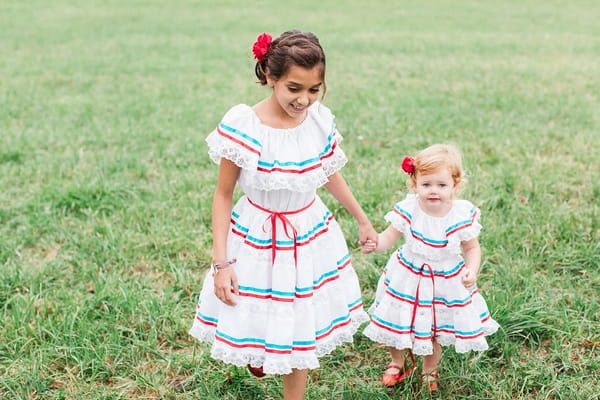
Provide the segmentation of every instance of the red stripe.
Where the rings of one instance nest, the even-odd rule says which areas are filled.
[[[313,287],[314,291],[315,290],[319,289],[327,283],[331,282],[335,280],[339,279],[339,275],[336,274],[336,275],[330,277],[326,279],[316,286]]]
[[[323,339],[333,333],[336,329],[349,325],[351,322],[351,320],[349,319],[345,321],[333,326],[330,330],[316,337],[317,340]]]
[[[268,168],[261,167],[257,167],[257,170],[261,172],[271,173],[272,172],[277,172],[288,173],[301,174],[318,168],[322,166],[322,165],[323,164],[319,163],[314,165],[313,166],[298,170],[285,169],[278,167],[268,169]]]
[[[412,234],[413,238],[414,238],[419,241],[428,246],[435,248],[443,248],[447,246],[447,243],[443,244],[434,244],[426,242],[425,240],[417,236],[413,233]]]
[[[217,130],[220,135],[238,144],[256,154],[260,155],[260,152],[254,148],[245,144],[245,143],[237,139],[221,130],[218,126]]]
[[[329,153],[321,157],[321,159],[329,158],[330,157],[334,154],[334,151],[337,146],[337,142],[335,140],[332,145],[331,149]]]
[[[351,258],[347,258],[349,259],[341,265],[339,267],[338,265],[338,270],[340,271],[344,269],[346,267],[351,263]]]
[[[468,227],[472,226],[475,220],[478,213],[476,212],[474,212],[470,223],[466,224],[456,228],[453,230],[447,233],[446,236],[448,236],[457,232]]]
[[[240,292],[239,296],[244,297],[249,297],[261,299],[266,300],[271,300],[281,302],[292,302],[295,300],[292,298],[275,297],[270,294],[268,295],[260,295],[252,293],[244,292]]]
[[[371,323],[385,330],[395,333],[405,334],[409,334],[410,332],[410,330],[400,330],[392,328],[382,324],[377,321],[373,319],[371,319]]]
[[[196,316],[196,320],[197,320],[201,323],[205,325],[216,327],[217,327],[217,324],[212,322],[207,321],[203,319],[198,316]]]

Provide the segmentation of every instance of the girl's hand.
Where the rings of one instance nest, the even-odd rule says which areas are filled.
[[[361,245],[363,254],[369,254],[375,251],[377,247],[377,243],[371,240],[367,240],[366,242]]]
[[[362,223],[364,224],[359,224],[358,228],[359,238],[359,244],[362,246],[369,241],[374,242],[376,247],[378,240],[378,235],[370,223]]]
[[[470,289],[473,288],[476,282],[477,277],[477,273],[470,268],[466,267],[461,277],[461,280],[463,284],[466,289]]]
[[[215,273],[213,278],[214,282],[214,293],[221,301],[230,306],[234,306],[237,304],[234,298],[233,294],[239,295],[239,291],[237,277],[232,267],[228,268],[222,269]]]

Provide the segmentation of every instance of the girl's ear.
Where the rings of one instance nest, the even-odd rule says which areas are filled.
[[[272,79],[272,78],[267,75],[266,77],[267,81],[267,85],[272,88],[274,87],[275,82],[276,81]]]

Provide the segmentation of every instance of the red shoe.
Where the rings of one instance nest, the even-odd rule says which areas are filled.
[[[402,381],[410,374],[411,370],[405,372],[404,368],[392,363],[387,366],[385,371],[382,377],[382,382],[385,386],[389,387],[393,387],[398,383]],[[398,372],[392,372],[391,370],[394,370]]]
[[[250,366],[252,365],[248,364],[247,367],[250,373],[256,377],[260,378],[265,376],[266,375],[263,371],[263,367],[262,366],[258,367]]]
[[[415,367],[415,358],[413,353],[409,349],[409,353],[411,361],[411,367],[406,370],[406,366],[401,367],[391,362],[387,367],[382,377],[382,382],[385,386],[389,387],[393,387],[398,383],[402,381],[412,373]],[[390,372],[391,369],[397,370],[397,373]]]
[[[438,383],[439,376],[439,372],[436,370],[434,370],[430,372],[425,372],[421,374],[422,380],[423,385],[431,392],[438,390],[439,386],[439,381]]]

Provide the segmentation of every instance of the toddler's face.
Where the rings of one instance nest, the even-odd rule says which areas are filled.
[[[443,168],[428,174],[417,174],[416,179],[416,192],[418,196],[419,205],[427,214],[438,217],[443,216],[451,209],[455,186],[450,170],[446,168]]]

